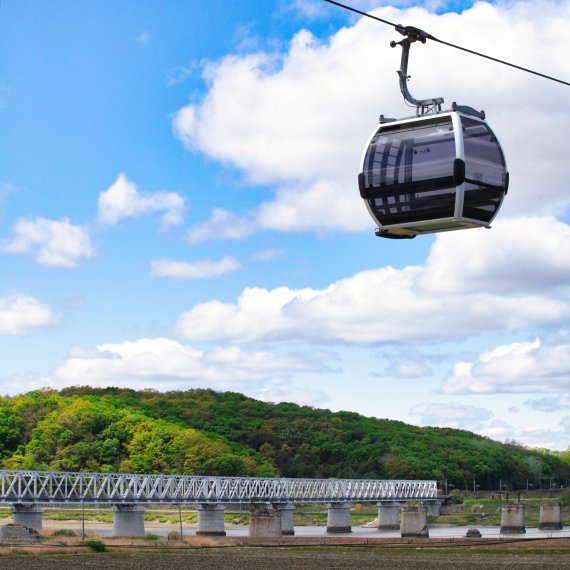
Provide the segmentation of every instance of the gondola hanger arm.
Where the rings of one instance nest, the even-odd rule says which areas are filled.
[[[408,87],[408,81],[410,77],[407,71],[408,67],[411,44],[417,41],[424,43],[433,37],[429,34],[418,28],[398,24],[394,29],[406,37],[399,42],[391,41],[390,47],[402,46],[402,52],[400,68],[397,72],[399,77],[400,90],[406,102],[416,107],[416,113],[418,116],[434,112],[440,112],[444,99],[440,97],[419,100],[413,97],[410,93]]]

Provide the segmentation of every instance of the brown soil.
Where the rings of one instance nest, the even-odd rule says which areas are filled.
[[[143,541],[119,539],[106,540],[109,550],[105,553],[93,553],[84,547],[75,546],[72,540],[66,547],[54,543],[37,546],[0,546],[0,569],[5,570],[116,570],[133,569],[140,570],[217,569],[226,570],[319,570],[353,569],[358,570],[380,569],[393,570],[508,570],[570,570],[570,539],[522,540],[511,542],[485,539],[467,543],[460,540],[413,540],[361,539],[359,543],[354,539],[320,539],[310,540],[294,538],[282,539],[199,539],[193,536],[183,543],[179,542],[153,549]]]
[[[232,548],[226,549],[203,550],[180,553],[114,554],[94,554],[70,556],[5,556],[0,559],[2,570],[122,570],[127,569],[148,570],[209,569],[254,570],[288,570],[292,569],[315,570],[355,569],[360,570],[376,569],[397,570],[479,570],[483,569],[504,570],[554,570],[570,568],[570,557],[566,555],[542,554],[497,554],[479,553],[397,552],[373,549],[335,550],[313,549],[309,550]]]

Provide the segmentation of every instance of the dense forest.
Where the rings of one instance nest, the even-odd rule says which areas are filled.
[[[202,389],[164,393],[113,388],[102,389],[75,387],[60,391],[44,390],[0,399],[0,466],[4,469],[35,469],[42,470],[201,474],[251,476],[436,479],[456,488],[471,488],[474,483],[482,489],[496,489],[500,485],[513,489],[539,486],[542,479],[552,478],[565,483],[570,477],[570,459],[567,454],[528,449],[516,444],[503,444],[463,430],[411,426],[402,422],[372,418],[349,412],[335,412],[287,403],[269,404],[230,392],[221,393]]]

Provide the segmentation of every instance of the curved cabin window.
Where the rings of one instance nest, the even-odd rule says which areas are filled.
[[[461,121],[463,129],[465,164],[465,189],[463,215],[468,218],[489,222],[493,217],[501,204],[506,188],[506,166],[502,151],[494,134],[488,126],[484,123],[462,116]]]
[[[454,216],[455,188],[453,176],[455,153],[455,140],[451,119],[447,117],[428,123],[423,122],[418,125],[382,126],[371,142],[366,155],[364,165],[365,185],[368,191],[369,203],[382,225],[387,225],[449,217]]]

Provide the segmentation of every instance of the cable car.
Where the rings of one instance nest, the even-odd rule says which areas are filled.
[[[391,238],[412,238],[417,235],[478,227],[488,227],[498,211],[508,190],[509,177],[503,152],[497,138],[485,121],[485,114],[470,107],[453,104],[451,110],[441,112],[442,98],[416,100],[409,93],[407,86],[407,66],[410,43],[417,40],[425,42],[427,34],[416,28],[401,27],[407,37],[399,43],[403,47],[400,75],[400,87],[405,100],[415,105],[418,113],[415,117],[397,120],[380,117],[380,126],[375,129],[364,151],[362,172],[358,176],[359,190],[371,216],[378,225],[377,236]]]

